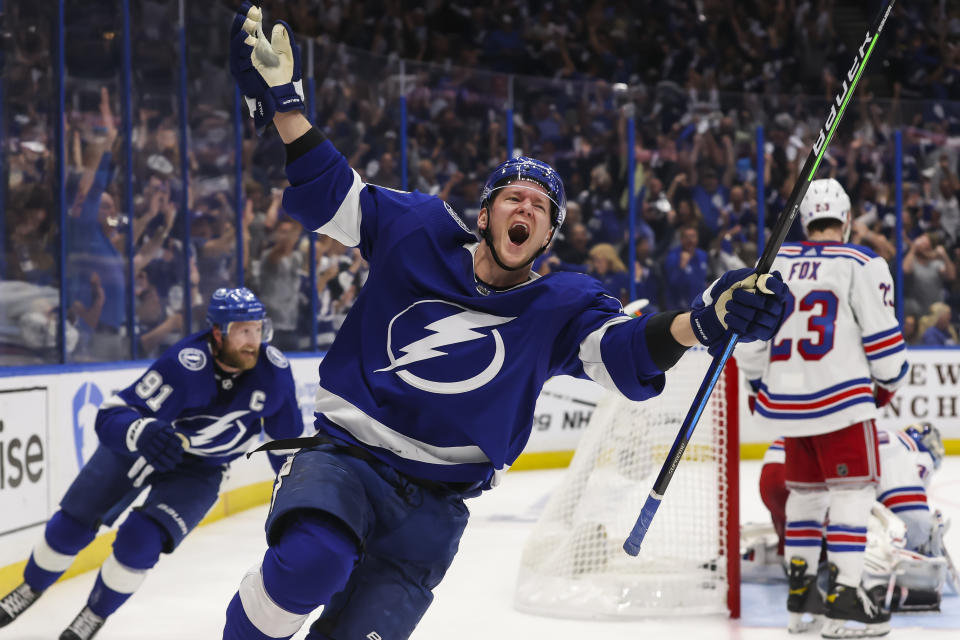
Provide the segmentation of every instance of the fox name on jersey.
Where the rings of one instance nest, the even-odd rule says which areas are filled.
[[[219,371],[210,352],[208,330],[187,336],[164,352],[136,382],[107,399],[101,406],[95,426],[101,440],[123,436],[130,423],[141,418],[154,418],[168,421],[186,441],[184,448],[193,464],[223,465],[245,453],[262,428],[271,439],[299,437],[304,431],[295,395],[295,387],[287,358],[272,345],[262,344],[255,368],[233,376]]]
[[[839,242],[807,241],[783,244],[771,268],[782,272],[790,291],[786,319],[775,337],[768,343],[751,343],[737,347],[737,362],[757,392],[755,417],[761,425],[786,436],[802,436],[826,433],[876,416],[874,384],[892,391],[903,382],[907,369],[905,344],[893,310],[894,301],[892,281],[887,263],[868,248]]]
[[[661,392],[665,379],[650,357],[642,332],[648,319],[623,315],[620,302],[606,294],[595,279],[585,274],[557,272],[541,278],[533,272],[527,282],[502,290],[478,281],[473,268],[478,239],[447,203],[431,195],[396,191],[365,183],[326,139],[287,165],[291,186],[284,191],[284,209],[306,227],[360,249],[372,272],[319,368],[320,382],[316,403],[318,431],[359,447],[413,477],[443,481],[492,483],[494,474],[505,470],[521,452],[529,437],[536,401],[545,380],[559,374],[588,377],[637,401]]]

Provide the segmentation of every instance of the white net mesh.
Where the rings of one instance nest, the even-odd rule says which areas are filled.
[[[666,388],[660,396],[638,404],[611,392],[601,399],[560,486],[554,491],[522,553],[515,603],[519,610],[554,616],[612,618],[727,612],[727,565],[726,522],[728,517],[727,418],[724,375],[720,379],[678,467],[637,557],[627,556],[622,547],[668,453],[711,359],[704,350],[690,350],[668,374]]]

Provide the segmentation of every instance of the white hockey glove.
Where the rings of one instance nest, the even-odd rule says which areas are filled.
[[[231,29],[230,67],[254,120],[259,135],[272,120],[275,113],[304,109],[304,97],[302,85],[300,54],[289,25],[280,20],[273,28],[270,40],[264,35],[262,23],[262,12],[256,7],[245,1],[235,16]]]

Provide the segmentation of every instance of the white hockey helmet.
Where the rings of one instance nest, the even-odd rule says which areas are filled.
[[[850,219],[851,202],[845,191],[838,181],[832,178],[816,179],[810,184],[800,207],[801,222],[805,233],[809,224],[815,220],[824,219],[834,219],[839,221],[846,227]]]

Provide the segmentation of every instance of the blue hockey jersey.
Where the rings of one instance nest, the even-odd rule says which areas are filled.
[[[284,193],[283,208],[308,229],[326,234],[349,246],[358,246],[370,266],[370,275],[322,363],[316,405],[318,431],[358,446],[410,476],[441,481],[490,483],[518,457],[529,438],[537,398],[546,379],[559,374],[588,377],[637,401],[660,393],[666,380],[649,355],[644,337],[647,319],[624,315],[620,304],[589,275],[559,272],[531,279],[507,290],[492,290],[474,277],[474,257],[479,241],[447,202],[419,192],[401,192],[365,183],[328,140],[287,164],[291,185]]]
[[[246,452],[262,429],[271,440],[303,436],[304,424],[297,402],[295,385],[287,358],[274,346],[262,345],[256,366],[235,376],[221,375],[218,380],[209,346],[209,330],[190,335],[166,350],[137,381],[106,400],[101,406],[96,419],[95,427],[102,445],[126,453],[126,430],[132,422],[142,417],[152,417],[171,423],[177,432],[189,438],[186,457],[189,464],[220,465],[228,463]],[[273,452],[270,463],[277,469],[284,456]]]

